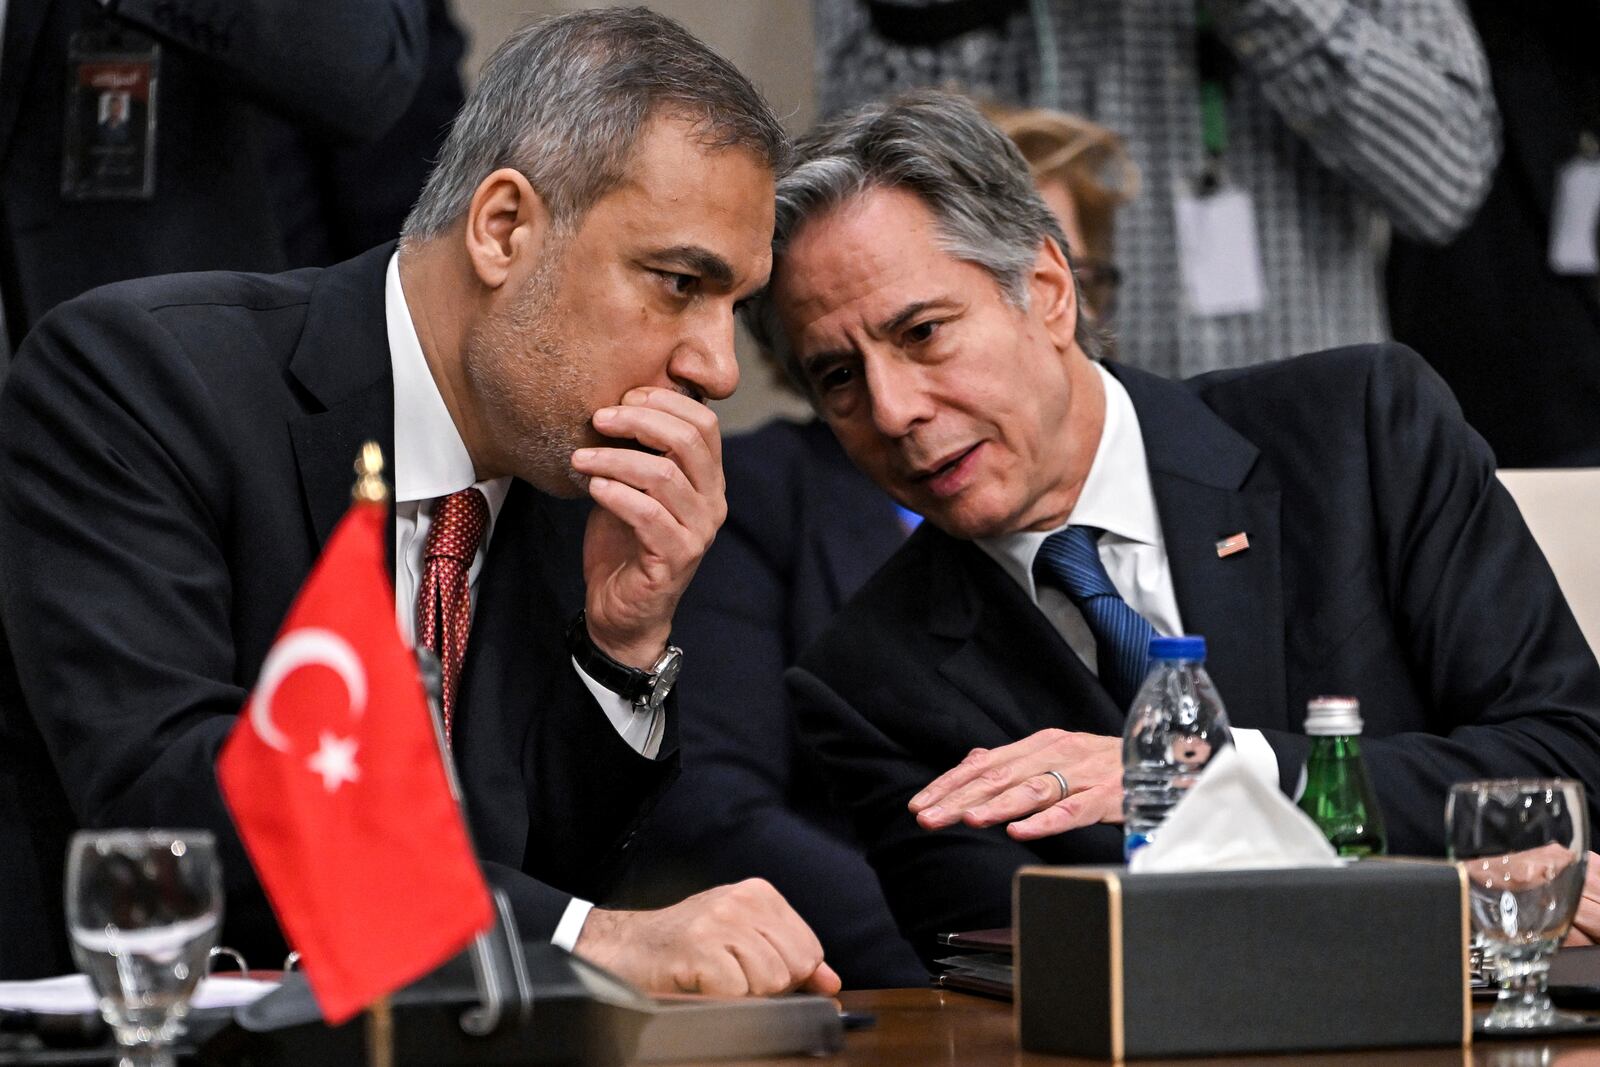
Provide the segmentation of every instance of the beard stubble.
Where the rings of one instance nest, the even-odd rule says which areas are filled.
[[[496,448],[512,474],[555,496],[576,497],[586,494],[588,478],[573,470],[570,457],[577,448],[598,443],[599,437],[592,429],[588,398],[595,389],[588,346],[563,338],[556,298],[563,248],[553,248],[507,309],[487,317],[471,332],[464,351],[464,367],[468,382],[477,395]]]

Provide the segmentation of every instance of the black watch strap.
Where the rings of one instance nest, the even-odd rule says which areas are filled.
[[[644,703],[649,697],[655,682],[655,674],[619,662],[607,654],[594,643],[587,629],[585,612],[580,610],[570,623],[566,632],[567,649],[581,669],[603,687],[636,704]]]

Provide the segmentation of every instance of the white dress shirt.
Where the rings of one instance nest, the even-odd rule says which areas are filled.
[[[1182,635],[1183,631],[1137,414],[1124,387],[1100,365],[1095,365],[1106,393],[1105,418],[1100,441],[1081,493],[1065,525],[1049,531],[1026,531],[978,540],[977,544],[1011,576],[1043,613],[1082,662],[1098,676],[1096,641],[1085,619],[1067,595],[1052,585],[1035,583],[1033,562],[1046,537],[1068,526],[1090,526],[1104,531],[1097,548],[1110,580],[1124,600],[1163,636]],[[1275,787],[1279,782],[1276,755],[1260,730],[1236,728],[1231,731],[1239,752],[1253,772]]]
[[[489,521],[469,570],[469,594],[474,608],[478,599],[479,579],[496,521],[510,487],[510,477],[478,481],[472,461],[428,367],[405,299],[396,255],[389,260],[386,277],[385,312],[394,387],[394,493],[396,520],[395,584],[397,621],[408,646],[415,642],[415,602],[433,503],[440,497],[472,486],[480,489],[488,502]],[[629,701],[598,684],[573,661],[572,665],[622,738],[644,757],[655,758],[663,741],[666,709],[650,713],[637,712]],[[574,898],[559,923],[551,942],[570,951],[593,904]]]

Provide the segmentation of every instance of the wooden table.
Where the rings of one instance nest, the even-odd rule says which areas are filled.
[[[846,1034],[845,1052],[830,1058],[805,1057],[723,1062],[728,1067],[994,1067],[1065,1067],[1103,1062],[1021,1053],[1016,1048],[1010,1004],[961,993],[932,990],[882,990],[844,993],[840,999],[847,1010],[875,1015],[876,1026]],[[1368,1052],[1229,1057],[1204,1060],[1128,1061],[1141,1067],[1239,1064],[1243,1067],[1331,1067],[1348,1063],[1357,1067],[1600,1067],[1600,1037],[1523,1041],[1479,1040],[1471,1048],[1419,1049]]]

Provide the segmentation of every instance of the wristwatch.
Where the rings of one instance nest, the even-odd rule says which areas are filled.
[[[669,645],[648,671],[623,664],[607,654],[594,643],[587,629],[585,612],[580,610],[568,626],[566,633],[567,649],[582,670],[603,687],[629,700],[637,711],[657,711],[663,706],[681,671],[683,652],[678,646]]]

